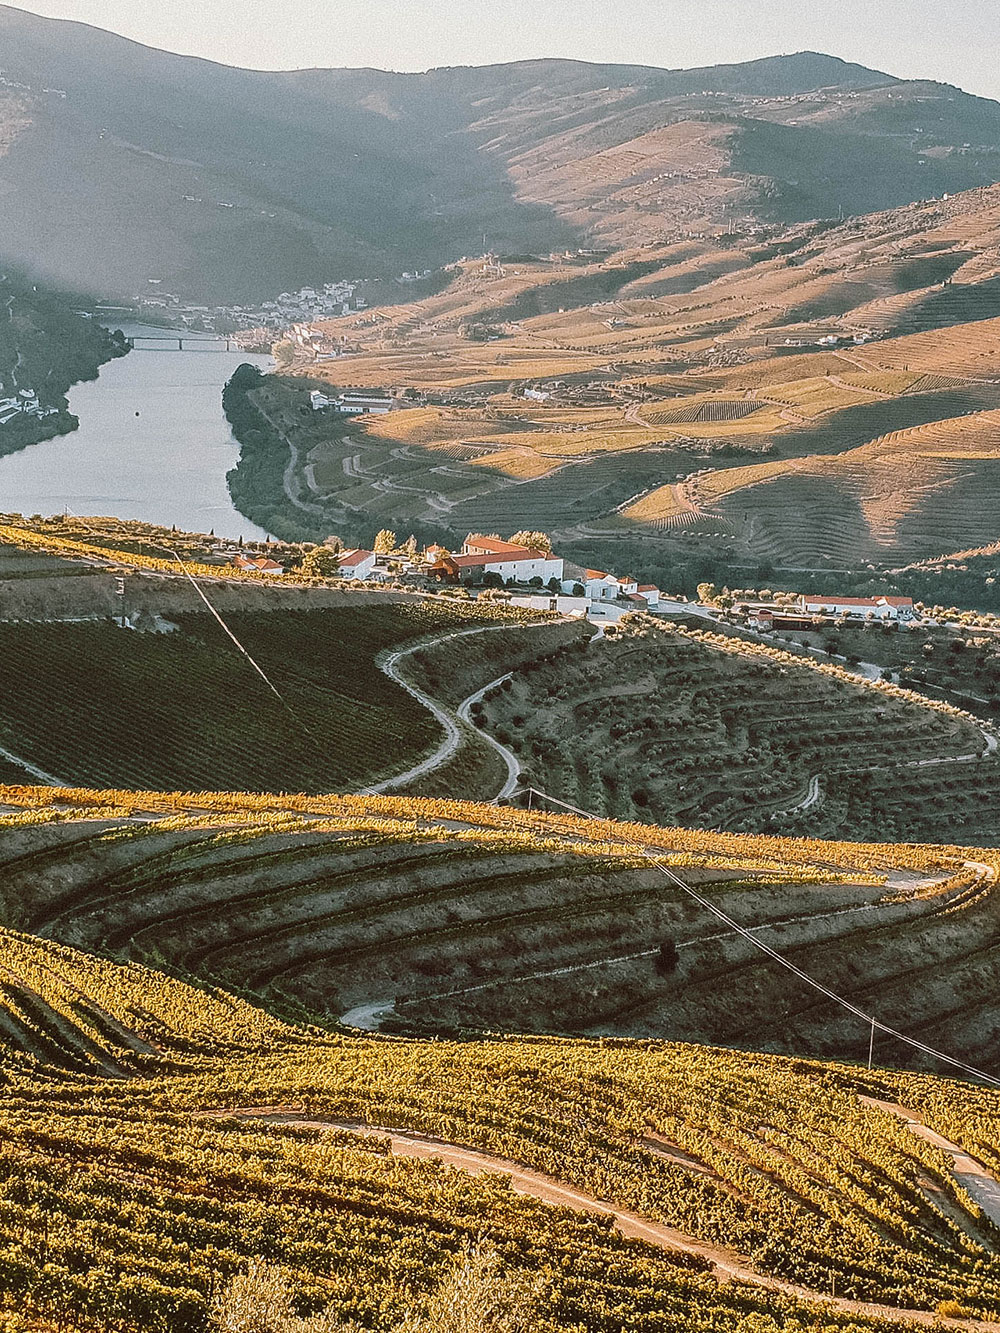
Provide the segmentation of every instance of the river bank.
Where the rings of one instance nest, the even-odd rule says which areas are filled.
[[[80,424],[73,433],[0,457],[0,509],[7,512],[51,514],[67,510],[77,515],[112,515],[246,540],[261,540],[268,534],[236,509],[227,490],[226,474],[237,461],[239,448],[222,411],[222,389],[239,365],[247,362],[266,370],[272,363],[268,356],[226,351],[213,338],[187,340],[184,352],[160,343],[157,350],[136,350],[103,366],[97,379],[71,388],[68,407]],[[126,337],[160,336],[163,329],[128,323],[121,329]]]
[[[66,298],[33,286],[18,285],[7,277],[0,280],[0,372],[0,455],[8,455],[76,430],[80,422],[69,406],[66,394],[79,382],[97,380],[101,366],[126,355],[129,349],[125,338],[72,309]]]

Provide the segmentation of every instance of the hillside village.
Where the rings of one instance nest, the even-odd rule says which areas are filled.
[[[914,624],[918,617],[912,598],[877,594],[872,596],[768,594],[758,598],[739,598],[704,585],[696,602],[680,594],[668,596],[658,586],[597,568],[584,568],[556,554],[544,533],[523,533],[507,541],[494,534],[470,533],[456,553],[435,542],[420,550],[413,538],[400,546],[392,533],[382,532],[375,549],[343,548],[336,537],[322,548],[324,574],[351,584],[405,584],[416,590],[460,589],[468,596],[501,597],[515,605],[611,622],[634,612],[721,614],[766,635],[784,630],[814,630],[828,624],[876,623],[898,627]],[[231,556],[232,566],[244,572],[281,575],[299,572],[268,555],[240,550]]]

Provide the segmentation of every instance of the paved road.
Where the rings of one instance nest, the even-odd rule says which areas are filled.
[[[820,783],[821,774],[814,774],[809,780],[806,796],[796,804],[781,811],[773,812],[776,817],[781,818],[805,811],[814,807],[821,801],[822,791]]]
[[[405,772],[363,789],[363,795],[377,795],[417,780],[438,768],[456,753],[466,732],[462,729],[470,726],[468,717],[472,704],[478,701],[487,690],[509,677],[500,677],[463,700],[453,712],[406,679],[400,665],[414,653],[455,640],[486,633],[511,632],[511,625],[500,625],[455,631],[433,639],[383,653],[376,659],[379,669],[432,713],[444,731],[444,737],[434,752]],[[520,773],[520,766],[515,756],[497,741],[473,728],[473,734],[480,736],[500,754],[509,772],[502,788],[492,800],[505,799],[514,793]]]
[[[486,731],[480,731],[480,735],[500,756],[506,766],[508,777],[495,800],[506,800],[513,796],[518,787],[521,773],[521,765],[515,754]],[[457,715],[462,721],[472,725],[470,715],[473,704],[480,702],[488,692],[512,678],[514,673],[510,672],[495,679],[463,700],[457,710]]]

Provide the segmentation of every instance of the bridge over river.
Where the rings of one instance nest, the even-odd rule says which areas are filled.
[[[272,359],[239,350],[235,339],[136,323],[107,321],[120,329],[136,352],[103,365],[98,379],[76,385],[69,393],[69,408],[81,421],[78,431],[0,457],[0,492],[6,512],[52,514],[67,508],[76,515],[114,515],[230,537],[257,541],[267,535],[234,508],[225,478],[239,456],[239,447],[224,416],[221,399],[224,384],[244,361],[270,370]]]
[[[133,334],[127,337],[128,344],[134,351],[195,351],[199,352],[212,351],[225,353],[242,350],[240,343],[237,339],[221,335],[189,334],[171,333],[165,331],[161,334]]]

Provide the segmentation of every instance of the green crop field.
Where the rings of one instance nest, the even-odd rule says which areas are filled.
[[[136,633],[109,623],[0,624],[0,646],[6,665],[0,692],[0,745],[68,783],[105,787],[330,791],[406,767],[440,738],[432,715],[374,667],[374,657],[386,646],[458,627],[489,623],[450,605],[376,600],[373,605],[309,612],[280,611],[229,615],[228,624],[283,697],[279,700],[210,615],[179,616],[175,633]]]

